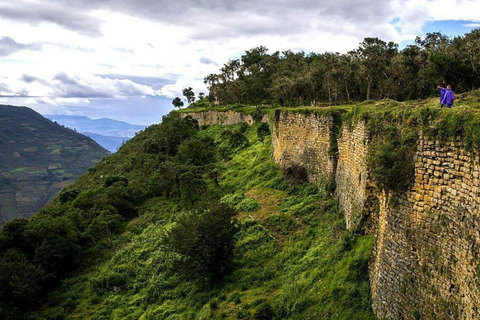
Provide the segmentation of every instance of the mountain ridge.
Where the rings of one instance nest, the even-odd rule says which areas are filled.
[[[3,155],[0,159],[0,213],[1,225],[16,217],[29,217],[57,195],[59,191],[72,182],[97,161],[107,155],[107,151],[94,141],[86,136],[54,123],[28,107],[19,107],[8,105],[0,105],[0,151]]]
[[[144,130],[146,126],[133,124],[108,118],[92,119],[88,117],[84,116],[58,115],[45,115],[50,119],[62,125],[73,129],[91,138],[112,153],[117,151],[120,146],[126,141],[135,136],[139,131]]]

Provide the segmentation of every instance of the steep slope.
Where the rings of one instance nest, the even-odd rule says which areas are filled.
[[[107,155],[107,151],[89,138],[54,123],[29,108],[0,105],[0,168],[0,225],[16,217],[30,217],[58,194],[60,190],[71,183],[99,160]]]
[[[103,318],[111,315],[123,319],[361,319],[375,319],[372,310],[368,283],[367,264],[373,243],[373,237],[355,235],[347,231],[336,202],[331,196],[309,183],[295,185],[284,179],[282,171],[271,161],[271,136],[262,143],[256,136],[260,123],[247,127],[240,125],[211,127],[198,133],[200,139],[213,138],[224,157],[218,159],[215,165],[222,197],[221,201],[236,207],[239,212],[233,271],[221,282],[210,288],[192,278],[186,279],[171,269],[172,258],[165,250],[162,241],[165,231],[182,211],[188,208],[180,196],[172,201],[156,196],[147,200],[142,215],[131,222],[116,243],[116,249],[106,260],[94,266],[87,272],[68,280],[61,291],[55,293],[53,305],[42,315],[51,317],[63,315],[70,319]],[[143,157],[132,150],[141,150],[137,140],[126,145],[131,152],[111,161],[108,168],[102,165],[95,174],[104,176],[111,171],[114,161],[125,161],[125,157]],[[149,187],[156,183],[166,186],[158,179],[164,167],[151,173]],[[230,137],[241,134],[249,143],[237,146]],[[197,202],[210,193],[197,185]],[[131,182],[131,172],[126,174]],[[207,189],[216,187],[211,184]]]
[[[367,262],[373,245],[372,237],[353,234],[345,229],[345,223],[334,198],[314,185],[286,176],[270,157],[272,147],[270,134],[258,136],[261,123],[251,125],[213,126],[201,129],[190,119],[169,115],[158,125],[149,127],[77,180],[29,221],[20,220],[7,224],[0,236],[0,317],[11,319],[30,317],[45,319],[195,319],[235,318],[240,319],[320,319],[374,319],[368,285]],[[233,258],[221,280],[206,282],[202,273],[192,265],[190,270],[175,268],[185,257],[168,251],[166,245],[169,232],[181,224],[182,216],[199,216],[227,204],[238,210],[234,237]],[[213,237],[209,224],[200,239]],[[20,279],[14,278],[20,268],[25,276]],[[191,229],[182,235],[189,241],[197,241],[190,239]]]

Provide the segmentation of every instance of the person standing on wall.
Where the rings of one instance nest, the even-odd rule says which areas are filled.
[[[450,84],[449,86],[448,84],[446,89],[442,86],[438,86],[438,87],[440,90],[440,106],[441,108],[444,106],[448,108],[452,108],[453,106],[453,101],[455,98],[455,96],[452,91]]]

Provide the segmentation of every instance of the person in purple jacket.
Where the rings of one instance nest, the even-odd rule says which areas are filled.
[[[444,106],[448,108],[452,108],[453,106],[453,101],[455,98],[455,96],[452,91],[450,85],[447,85],[447,86],[446,90],[445,88],[441,86],[437,87],[440,89],[440,106],[441,108]]]

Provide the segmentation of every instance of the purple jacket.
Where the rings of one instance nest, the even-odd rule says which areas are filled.
[[[449,106],[453,105],[453,101],[455,98],[455,97],[451,89],[446,89],[442,87],[442,88],[439,89],[441,90],[440,97],[440,103],[443,105],[449,105]]]

